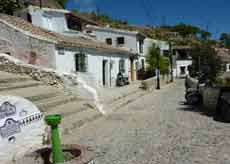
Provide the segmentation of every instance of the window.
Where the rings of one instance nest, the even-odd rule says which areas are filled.
[[[112,45],[112,39],[110,38],[106,38],[106,44],[111,45]]]
[[[124,45],[125,41],[124,37],[118,37],[117,40],[117,45]]]
[[[76,71],[82,72],[86,72],[87,70],[87,56],[85,54],[81,53],[80,54],[76,54],[75,56],[76,64]]]
[[[123,59],[122,58],[119,62],[119,72],[124,73],[125,73],[125,60]]]
[[[65,55],[65,53],[64,48],[58,48],[58,55]]]
[[[139,43],[139,53],[143,53],[143,47],[144,43],[143,40],[140,40]]]

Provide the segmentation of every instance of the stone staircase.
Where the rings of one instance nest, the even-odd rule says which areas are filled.
[[[82,127],[86,124],[96,120],[102,116],[102,114],[98,112],[94,106],[89,100],[83,99],[78,96],[74,95],[67,91],[61,89],[46,85],[41,82],[33,80],[28,76],[13,74],[4,72],[0,72],[0,95],[5,95],[20,96],[25,98],[33,102],[45,115],[50,114],[61,114],[63,117],[61,128],[63,135],[69,134],[76,128]]]

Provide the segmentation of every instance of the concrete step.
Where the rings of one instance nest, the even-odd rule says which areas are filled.
[[[31,77],[27,75],[17,74],[10,73],[6,72],[0,71],[0,81],[4,81],[3,82],[8,79],[9,81],[10,79],[10,81],[14,79],[20,81],[24,80],[28,80],[32,78]]]
[[[0,84],[11,83],[22,82],[31,80],[31,78],[27,77],[9,77],[11,78],[7,77],[1,77],[0,75]]]
[[[20,88],[12,90],[8,90],[0,91],[0,94],[3,95],[22,96],[20,97],[28,98],[43,94],[48,94],[52,93],[61,92],[61,89],[56,88],[49,86],[38,85],[38,86],[31,87],[27,88]]]
[[[93,108],[93,105],[89,105],[89,103],[88,102],[83,100],[78,100],[80,101],[74,101],[66,103],[68,104],[63,104],[58,106],[54,108],[50,108],[49,110],[45,111],[45,113],[46,115],[51,114],[61,114],[61,115],[66,117],[67,116],[74,114],[79,113],[90,107]]]
[[[64,116],[61,125],[61,131],[63,135],[67,135],[72,133],[73,131],[74,130],[81,127],[86,125],[92,122],[97,120],[103,116],[103,115],[96,110],[97,109],[93,109],[89,107],[87,108],[85,108],[82,112],[65,116],[64,114]]]
[[[50,97],[54,97],[61,94],[61,92],[50,92],[52,93],[48,93],[38,94],[33,96],[29,96],[25,98],[33,102],[39,101],[50,98]]]
[[[58,95],[50,98],[39,101],[34,102],[37,106],[42,112],[46,112],[50,110],[52,109],[50,108],[56,108],[58,106],[69,103],[70,102],[79,100],[78,99],[78,98],[74,96],[68,95],[67,94],[63,92],[63,94],[62,95]]]
[[[5,91],[18,89],[23,88],[28,88],[37,86],[41,85],[45,85],[44,84],[38,81],[35,81],[29,80],[27,81],[18,82],[12,83],[0,83],[0,91]]]

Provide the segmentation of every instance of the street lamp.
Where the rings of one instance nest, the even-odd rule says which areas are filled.
[[[169,50],[170,64],[170,73],[171,77],[170,82],[173,82],[174,81],[173,76],[173,59],[172,46],[171,42],[169,40]]]
[[[156,89],[160,90],[160,49],[161,48],[157,47],[157,53],[156,57],[157,67],[156,76],[157,74],[157,84]]]

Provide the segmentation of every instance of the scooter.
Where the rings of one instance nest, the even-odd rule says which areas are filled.
[[[120,71],[117,76],[116,85],[118,86],[122,86],[130,84],[129,83],[128,77],[124,76]]]
[[[189,88],[188,84],[187,83],[187,79],[186,77],[185,84],[186,89],[185,98],[188,105],[198,105],[202,103],[202,96],[199,92],[199,84],[204,83],[205,79],[204,81],[203,76],[200,76],[198,86],[195,88]]]

